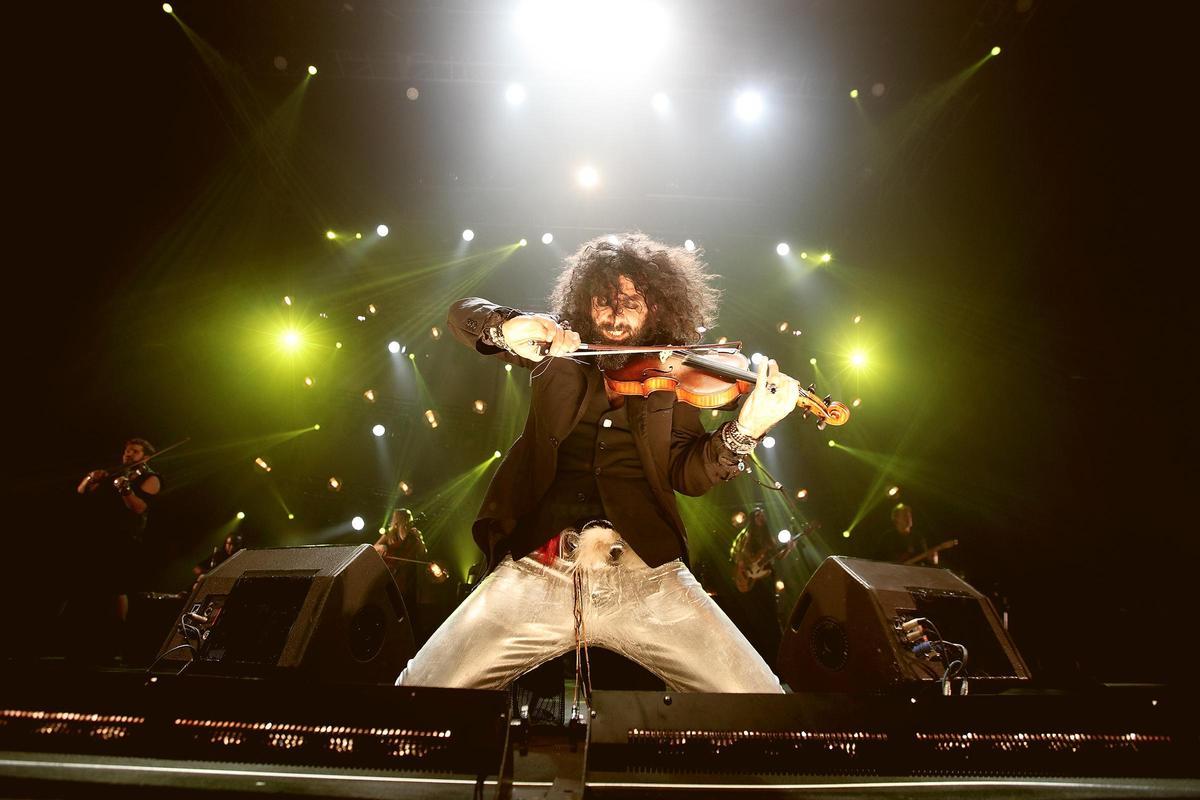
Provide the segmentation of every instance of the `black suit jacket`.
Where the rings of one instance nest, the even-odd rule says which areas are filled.
[[[568,437],[585,412],[588,394],[602,378],[598,370],[566,358],[555,358],[537,365],[538,373],[532,382],[532,397],[524,430],[505,456],[491,482],[473,528],[474,539],[487,556],[490,569],[509,551],[517,558],[540,546],[543,542],[506,541],[518,519],[532,510],[554,482],[557,468],[557,446]],[[636,530],[619,531],[645,562],[653,567],[687,554],[686,531],[677,509],[675,491],[698,497],[718,483],[740,475],[741,460],[702,426],[697,408],[677,402],[672,392],[654,392],[648,398],[626,397],[627,418],[652,496],[670,521],[676,535],[674,541],[648,540]],[[468,298],[451,305],[447,322],[455,338],[482,354],[494,356],[528,369],[535,363],[489,345],[480,338],[493,312],[507,318],[521,313],[478,298]],[[620,516],[627,518],[640,512],[652,513],[642,496],[631,493],[617,501],[630,504]]]

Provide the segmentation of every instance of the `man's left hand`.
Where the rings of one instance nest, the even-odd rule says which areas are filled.
[[[772,427],[796,408],[800,392],[799,383],[794,379],[780,372],[777,363],[771,358],[760,363],[755,387],[748,396],[739,413],[738,424],[747,433],[756,438],[763,436]]]

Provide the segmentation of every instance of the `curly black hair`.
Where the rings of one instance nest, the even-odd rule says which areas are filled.
[[[586,243],[568,259],[548,298],[551,310],[566,320],[587,341],[593,341],[592,298],[616,298],[619,294],[619,277],[626,276],[644,296],[648,309],[646,326],[641,337],[644,343],[667,344],[695,344],[704,338],[699,328],[711,328],[715,324],[720,290],[710,285],[719,276],[708,273],[700,252],[663,244],[638,231],[614,236],[598,237]]]

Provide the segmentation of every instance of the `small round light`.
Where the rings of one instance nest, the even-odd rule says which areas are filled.
[[[554,238],[552,233],[546,232],[541,238],[542,244],[548,245],[552,243]]]
[[[401,346],[398,341],[390,341],[387,347],[390,353],[395,354],[399,354],[400,352]]]
[[[693,252],[696,250],[696,246],[695,242],[691,239],[686,239],[684,243],[684,248],[689,252]]]
[[[372,432],[376,437],[380,437],[384,436],[386,432],[386,428],[381,424],[377,424],[372,427]]]
[[[789,326],[786,321],[783,321],[778,324],[777,329],[779,333],[787,333]]]
[[[822,263],[829,263],[832,257],[830,253],[826,252],[827,253],[823,253],[820,259]]]
[[[592,165],[586,165],[577,170],[576,177],[579,186],[585,189],[590,189],[594,188],[599,184],[600,178],[598,171]]]
[[[505,364],[505,371],[507,372],[511,372],[513,368],[511,364]]]
[[[385,224],[379,224],[376,229],[377,235],[381,237],[387,237],[390,231],[389,227]]]
[[[859,95],[859,93],[857,89],[852,89],[849,94],[852,99],[857,99]]]
[[[831,439],[832,440],[828,440],[827,445],[828,447],[832,448],[836,446],[836,441]]]
[[[321,427],[319,423],[314,425],[312,430],[319,431]]]
[[[998,46],[994,46],[990,51],[990,56],[998,56],[1001,52],[1001,48]]]
[[[362,233],[360,232],[356,232],[355,237],[358,241],[362,239]]]
[[[781,256],[787,256],[790,252],[790,246],[785,242],[781,242],[777,245],[776,250],[777,254]]]
[[[764,102],[762,96],[758,92],[750,91],[744,91],[737,96],[735,103],[735,111],[738,117],[745,121],[749,122],[757,120],[762,115],[764,108]]]
[[[328,240],[333,240],[337,238],[337,234],[331,230],[327,230],[325,235]]]
[[[777,537],[778,541],[783,544],[790,542],[792,538],[792,534],[788,529],[783,529],[778,532]]]
[[[343,345],[342,342],[338,341],[336,342],[335,343],[335,348],[338,349],[342,349]]]
[[[773,436],[767,436],[763,438],[761,443],[764,447],[769,449],[774,447],[776,442]]]
[[[473,410],[478,414],[485,414],[487,409],[487,403],[481,399],[476,399],[473,404]]]
[[[351,521],[351,525],[354,530],[359,531],[363,530],[365,527],[365,520],[360,516],[354,516]]]
[[[783,592],[785,588],[785,583],[781,580],[777,580],[775,583],[775,588],[776,592]]]
[[[245,512],[240,511],[235,514],[237,520],[243,520],[246,516]]]
[[[307,71],[310,76],[315,76],[318,71],[317,67],[314,65],[308,65]]]
[[[495,450],[493,454],[493,458],[501,458],[502,454],[500,450]]]
[[[287,516],[288,520],[293,520],[296,518],[295,517],[294,513],[289,512]]]
[[[526,238],[521,238],[518,243],[518,246],[523,247],[527,246],[528,242]]]
[[[169,14],[173,14],[173,6],[169,3],[162,3],[162,9],[165,13]]]
[[[799,489],[796,494],[797,499],[806,499],[808,495],[807,489]]]
[[[310,376],[306,376],[304,379],[304,385],[311,388],[314,384],[314,379]]]
[[[734,525],[740,525],[744,523],[746,519],[746,514],[742,511],[738,511],[733,515],[731,519]]]
[[[408,100],[412,101],[416,101],[420,95],[419,90],[415,87],[408,87],[406,91],[406,96]]]
[[[893,486],[889,488],[887,493],[889,497],[893,497],[897,495],[900,490],[900,486]]]
[[[469,229],[465,229],[462,233],[462,239],[467,242],[471,241],[475,238],[475,234],[473,230]]]
[[[860,406],[862,401],[861,402],[861,398],[855,398],[852,402],[852,407],[856,408]]]
[[[862,316],[860,315],[856,315],[853,319],[853,323],[855,324],[859,324],[862,320]]]
[[[292,299],[290,296],[286,295],[283,298],[283,303],[288,306],[292,306]]]
[[[845,529],[842,533],[842,537],[845,539],[849,539],[851,535],[850,531]]]
[[[815,357],[811,357],[809,361],[810,365],[815,366],[817,365],[817,360]]]

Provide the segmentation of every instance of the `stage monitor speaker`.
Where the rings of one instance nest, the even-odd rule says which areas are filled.
[[[785,628],[777,665],[780,677],[795,691],[840,692],[873,692],[917,688],[922,684],[941,684],[947,668],[959,655],[957,649],[910,640],[904,623],[925,618],[943,639],[966,647],[968,656],[958,677],[967,677],[971,690],[1005,685],[1029,679],[1029,671],[988,599],[954,574],[944,569],[913,567],[831,555],[818,568],[800,596]],[[939,638],[931,632],[928,641]]]
[[[170,665],[175,672],[190,658],[187,673],[269,677],[296,675],[345,682],[392,682],[415,652],[412,629],[401,594],[382,560],[368,544],[344,546],[333,545],[241,550],[209,573],[186,601],[183,612],[160,651],[157,666]]]

